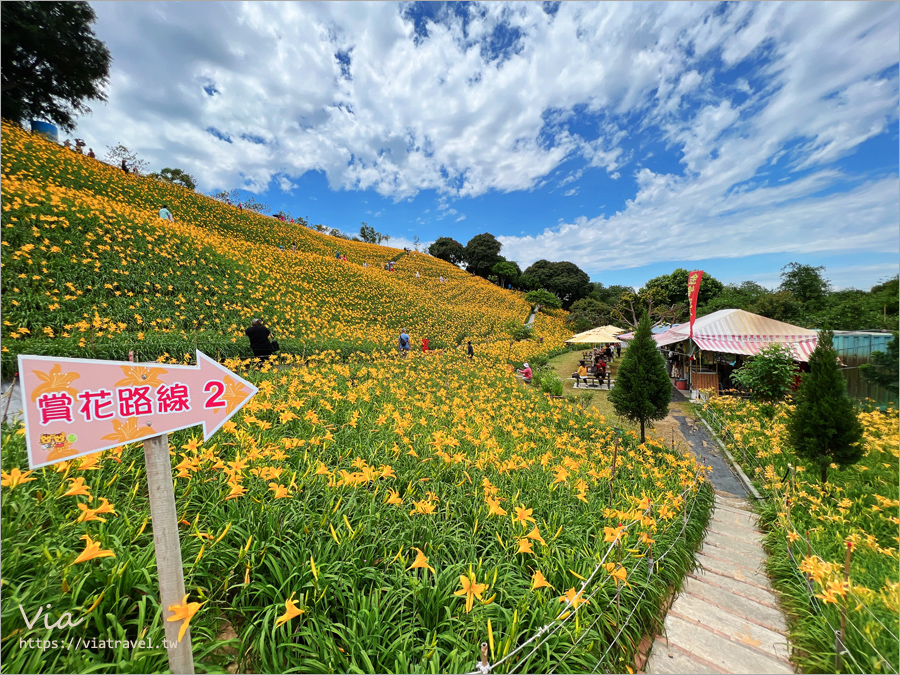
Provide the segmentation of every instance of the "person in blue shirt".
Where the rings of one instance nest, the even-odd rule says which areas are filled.
[[[400,330],[401,332],[398,341],[398,346],[399,350],[405,354],[410,351],[410,337],[407,333],[405,328]]]
[[[159,212],[159,218],[170,221],[170,222],[174,222],[173,216],[168,209],[167,205],[164,204]]]

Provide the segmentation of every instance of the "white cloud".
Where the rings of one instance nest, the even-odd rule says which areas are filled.
[[[465,220],[467,215],[463,214],[461,215],[455,219],[455,222],[459,222]]]
[[[574,260],[590,271],[638,266],[657,261],[771,252],[882,249],[897,246],[898,177],[844,174],[832,164],[896,123],[898,111],[898,6],[894,3],[563,3],[551,18],[537,2],[476,4],[465,36],[459,17],[427,22],[428,37],[417,41],[412,21],[403,17],[406,6],[382,3],[142,3],[96,2],[97,32],[113,53],[108,105],[96,104],[94,115],[82,119],[77,133],[96,149],[122,142],[158,167],[179,166],[197,177],[203,190],[240,186],[260,193],[273,183],[289,191],[306,171],[323,171],[332,189],[370,190],[399,201],[431,188],[441,195],[435,210],[439,219],[458,215],[467,196],[566,186],[597,166],[612,180],[634,176],[638,188],[618,213],[605,217],[589,213],[536,235],[503,238],[504,254],[526,264],[540,257]],[[649,160],[656,153],[633,147],[646,133],[680,158],[679,168],[635,165],[632,152]],[[497,59],[483,46],[500,23],[520,31],[516,47]],[[587,125],[574,124],[583,110],[596,114]],[[338,53],[349,55],[349,66],[338,61]]]

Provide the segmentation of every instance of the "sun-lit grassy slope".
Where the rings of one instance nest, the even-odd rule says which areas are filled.
[[[479,355],[507,356],[503,324],[524,321],[530,308],[522,294],[507,291],[442,261],[420,254],[406,256],[398,249],[336,239],[299,226],[233,208],[188,190],[149,178],[135,177],[4,124],[2,141],[3,307],[3,366],[8,373],[18,352],[123,359],[131,348],[145,361],[165,354],[181,359],[196,347],[219,356],[251,355],[243,330],[254,315],[263,317],[287,352],[308,353],[326,350],[367,351],[392,348],[400,327],[408,328],[415,342],[426,336],[434,347],[451,347],[471,338]],[[513,359],[557,350],[568,335],[559,313],[535,320],[537,340],[514,346]],[[158,219],[157,212],[164,202],[177,217],[174,224]],[[383,263],[399,257],[395,272],[385,272]],[[335,260],[334,250],[345,252],[348,262]]]

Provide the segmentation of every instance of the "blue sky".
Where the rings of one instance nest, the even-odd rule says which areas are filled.
[[[525,266],[540,258],[574,261],[597,281],[638,286],[677,267],[703,269],[725,283],[752,280],[774,288],[781,267],[792,261],[824,266],[834,286],[866,288],[898,272],[898,146],[898,60],[898,3],[872,3],[236,3],[96,2],[96,32],[113,55],[108,104],[96,103],[75,132],[97,151],[121,142],[150,162],[152,170],[174,165],[195,175],[203,192],[239,187],[283,211],[353,233],[365,220],[400,246],[448,235],[463,243],[476,234],[490,231],[503,242],[503,254]]]

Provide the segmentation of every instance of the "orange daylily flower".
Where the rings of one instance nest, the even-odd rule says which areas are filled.
[[[529,539],[525,538],[520,538],[518,544],[518,548],[516,553],[529,553],[534,554],[532,547],[532,543]]]
[[[576,592],[574,587],[568,590],[564,595],[559,598],[559,602],[564,603],[571,603],[572,610],[576,608],[581,604],[590,604],[591,601],[581,598],[583,591]]]
[[[178,635],[178,643],[182,640],[189,626],[190,621],[204,603],[199,603],[195,602],[189,603],[187,602],[189,595],[185,594],[181,604],[171,605],[167,609],[174,614],[166,619],[170,622],[182,620],[183,622]]]
[[[81,477],[67,479],[69,480],[71,486],[69,490],[62,495],[62,497],[71,496],[79,496],[81,495],[89,497],[89,501],[93,501],[93,497],[90,493],[90,486],[85,485],[85,479]]]
[[[389,488],[387,497],[385,501],[386,504],[401,505],[403,500],[399,497],[399,493],[395,489]]]
[[[489,515],[505,516],[507,513],[500,505],[500,500],[498,499],[487,497],[486,502],[489,507]]]
[[[86,541],[85,550],[74,560],[72,564],[76,564],[94,559],[94,558],[115,557],[114,551],[101,549],[101,542],[94,542],[88,534],[81,536],[80,538]]]
[[[548,587],[552,589],[554,588],[545,578],[541,571],[537,569],[532,577],[532,589],[536,590],[543,587]]]
[[[277,618],[275,624],[276,627],[280,626],[294,618],[306,612],[306,611],[297,607],[293,599],[296,593],[293,591],[289,599],[285,601],[285,606],[286,610],[285,613]]]
[[[526,509],[525,506],[520,504],[516,509],[516,514],[515,519],[520,522],[523,527],[527,527],[527,522],[536,522],[534,518],[532,517],[533,509]]]
[[[31,476],[32,471],[21,472],[16,466],[9,472],[0,472],[0,484],[4,487],[9,487],[11,490],[20,485],[26,482],[37,480],[36,477]]]
[[[620,582],[626,582],[627,570],[619,563],[607,563],[604,565],[606,570],[615,580],[616,586],[618,586]]]
[[[291,496],[289,491],[287,487],[278,484],[274,482],[269,483],[269,489],[275,493],[273,498],[277,499],[289,497]]]
[[[466,575],[460,575],[460,581],[462,588],[453,594],[457,596],[466,596],[466,602],[465,608],[467,614],[471,611],[475,598],[482,600],[482,593],[488,588],[488,584],[480,584],[475,581],[475,577],[470,573],[471,577]]]
[[[434,574],[436,574],[434,568],[427,564],[427,558],[421,550],[417,548],[413,547],[413,550],[417,551],[417,557],[408,570],[419,568],[423,568],[428,569]]]
[[[526,537],[540,542],[544,546],[548,546],[540,534],[537,526],[535,526],[532,531],[527,534]]]

